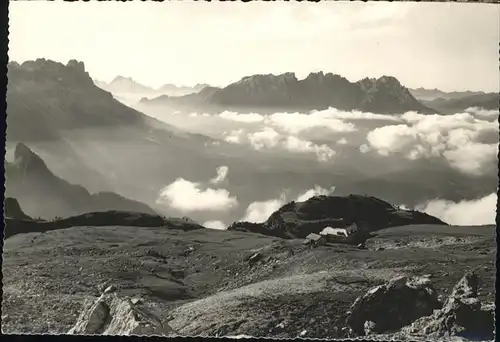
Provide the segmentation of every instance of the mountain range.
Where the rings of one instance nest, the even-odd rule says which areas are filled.
[[[258,109],[301,110],[318,110],[333,107],[343,110],[357,110],[380,113],[400,113],[412,110],[424,113],[436,113],[437,111],[422,104],[394,77],[384,76],[377,79],[368,78],[352,83],[342,76],[329,73],[318,72],[309,74],[305,79],[299,80],[294,73],[286,73],[278,75],[266,74],[261,74],[244,77],[240,80],[223,88],[206,88],[198,93],[178,97],[168,96],[162,96],[151,99],[142,99],[140,104],[159,105],[171,105],[212,107],[222,109],[243,109],[247,108]]]
[[[180,96],[198,92],[204,88],[210,86],[207,84],[197,84],[191,87],[187,86],[180,86],[170,83],[165,84],[156,89],[154,88],[143,85],[129,77],[118,76],[108,83],[102,81],[96,80],[93,82],[99,87],[113,93],[137,93],[147,95],[155,95],[164,94],[174,96]]]
[[[94,211],[119,210],[156,214],[154,210],[142,203],[128,199],[113,192],[101,192],[90,194],[83,186],[72,184],[53,174],[44,161],[27,146],[22,143],[16,145],[13,163],[5,162],[6,196],[12,197],[18,200],[21,206],[28,216],[49,219],[56,217],[65,217]]]
[[[483,95],[486,93],[482,91],[460,91],[446,92],[436,88],[432,89],[423,88],[422,86],[418,88],[409,88],[410,93],[418,100],[429,101],[440,99],[448,100],[466,97],[474,95]]]
[[[464,111],[470,108],[479,108],[489,110],[498,110],[500,106],[500,93],[478,93],[476,94],[471,94],[460,97],[448,98],[438,98],[431,101],[420,101],[428,106],[436,109],[443,113],[449,114]]]

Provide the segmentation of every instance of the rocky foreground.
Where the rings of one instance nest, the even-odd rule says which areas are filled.
[[[177,221],[158,227],[103,226],[77,226],[42,232],[21,233],[10,237],[4,241],[2,324],[2,333],[62,333],[230,336],[240,335],[289,338],[303,337],[332,338],[378,335],[385,339],[393,337],[403,339],[450,338],[489,340],[493,338],[492,312],[495,295],[494,291],[496,242],[494,226],[462,227],[439,225],[411,225],[378,230],[366,241],[364,249],[344,244],[305,244],[303,239],[286,239],[247,232],[200,229],[181,229],[182,225]]]

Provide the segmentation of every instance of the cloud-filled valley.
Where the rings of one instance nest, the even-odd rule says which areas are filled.
[[[142,107],[143,112],[189,132],[204,134],[216,139],[212,144],[217,145],[223,141],[236,146],[246,147],[269,157],[265,162],[279,165],[281,161],[289,159],[302,163],[312,163],[311,168],[322,165],[334,172],[373,162],[373,173],[389,182],[395,171],[410,179],[418,174],[418,179],[426,179],[426,171],[433,178],[439,177],[446,179],[448,173],[456,177],[480,182],[484,179],[491,180],[496,176],[498,129],[498,111],[473,108],[452,115],[424,114],[413,112],[392,115],[351,111],[343,111],[332,108],[325,110],[306,112],[264,114],[256,113],[240,113],[233,111],[224,111],[217,113],[183,113]],[[327,194],[332,192],[330,186],[338,184],[333,176],[330,183],[322,183],[325,189],[312,182],[305,188],[299,189],[292,184],[281,188],[274,187],[274,195],[240,203],[239,214],[244,209],[244,214],[232,217],[253,222],[262,222],[273,212],[288,201],[308,198],[299,194],[294,198],[289,195],[290,190],[310,194]],[[470,224],[477,220],[480,225],[494,216],[484,217],[480,214],[469,219],[463,218],[455,208],[456,197],[450,198],[438,192],[415,196],[412,206],[434,213],[439,217],[458,223]],[[230,200],[233,193],[219,188],[228,206],[235,202]],[[486,190],[479,190],[466,200],[473,201],[478,195],[487,196]],[[343,191],[349,191],[349,185],[340,186]],[[228,187],[233,186],[229,180]],[[234,194],[238,200],[241,196]],[[472,210],[480,210],[473,206]]]

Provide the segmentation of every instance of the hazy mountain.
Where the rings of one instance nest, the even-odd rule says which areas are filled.
[[[28,216],[51,219],[57,216],[64,217],[93,211],[120,210],[156,214],[153,210],[145,204],[131,200],[112,192],[102,192],[91,194],[82,186],[72,184],[54,175],[41,158],[25,145],[21,143],[16,146],[15,153],[15,159],[13,163],[6,163],[6,195],[17,199]]]
[[[466,108],[476,107],[485,109],[490,110],[498,109],[500,105],[500,94],[496,93],[480,93],[456,98],[446,99],[440,98],[430,101],[423,101],[426,105],[439,111],[445,113],[454,113],[468,109]]]
[[[299,110],[325,109],[329,107],[333,107],[343,110],[357,110],[386,113],[400,113],[410,110],[414,110],[425,113],[434,113],[435,111],[424,106],[411,95],[407,88],[401,85],[397,79],[393,77],[384,76],[378,79],[366,79],[353,83],[340,76],[329,73],[318,72],[309,74],[304,80],[298,80],[293,72],[279,75],[255,75],[246,77],[221,89],[211,88],[209,92],[179,97],[162,97],[150,100],[146,99],[141,100],[142,104],[186,105],[191,104],[195,106],[212,106],[225,109],[248,108],[269,108]]]
[[[230,154],[237,156],[241,151],[230,144],[212,145],[213,140],[200,134],[191,134],[159,121],[128,107],[117,100],[108,92],[96,86],[81,62],[71,61],[66,65],[49,60],[39,59],[21,64],[13,62],[9,64],[8,72],[9,80],[7,96],[7,141],[11,146],[23,141],[37,151],[43,151],[45,160],[49,161],[58,176],[77,184],[84,184],[95,191],[109,189],[152,205],[160,188],[173,181],[180,175],[195,179],[206,176],[227,160]],[[89,180],[95,174],[101,174],[108,178],[106,182],[98,182],[102,187]],[[98,173],[83,172],[88,175],[75,176],[75,170],[92,169]],[[139,179],[148,180],[143,182],[130,181]],[[215,149],[223,151],[219,156]],[[107,181],[108,187],[103,186]]]
[[[432,89],[428,89],[421,87],[414,89],[409,89],[410,92],[416,99],[424,101],[431,101],[439,98],[448,100],[450,99],[454,99],[471,96],[472,95],[481,95],[485,92],[477,91],[463,91],[445,92],[440,90],[436,88]]]
[[[155,89],[149,87],[141,84],[130,77],[118,76],[108,83],[98,81],[94,83],[100,87],[110,92],[115,93],[140,93],[144,94],[151,93],[156,93]]]
[[[416,211],[404,210],[399,209],[388,203],[375,197],[358,195],[340,196],[322,196],[313,197],[303,202],[291,202],[283,206],[262,223],[237,222],[227,229],[232,230],[242,230],[272,236],[284,238],[304,238],[311,233],[317,234],[327,227],[345,227],[353,223],[368,232],[395,226],[428,224],[445,225],[446,223],[430,215]]]
[[[162,86],[155,90],[158,94],[159,93],[171,96],[181,96],[196,93],[209,86],[208,84],[196,84],[196,85],[192,87],[186,86],[178,86],[174,84],[169,83]]]

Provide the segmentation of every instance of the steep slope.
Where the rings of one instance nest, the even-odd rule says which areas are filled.
[[[4,215],[5,219],[9,219],[26,220],[31,220],[31,217],[30,217],[24,213],[17,199],[11,197],[7,197],[4,201]]]
[[[42,159],[25,145],[21,143],[16,146],[14,163],[6,163],[6,195],[18,199],[23,209],[32,217],[51,219],[58,216],[63,217],[94,211],[113,210],[122,210],[156,214],[153,210],[146,205],[126,198],[112,192],[102,192],[91,194],[82,186],[71,184],[53,174]]]
[[[43,59],[38,59],[34,61],[27,61],[20,65],[14,61],[8,64],[7,117],[7,141],[24,141],[57,140],[61,139],[61,131],[69,131],[87,128],[106,127],[141,127],[145,129],[147,117],[115,100],[112,95],[96,86],[86,71],[83,63],[72,60],[67,65]]]
[[[142,100],[142,104],[162,104],[191,103],[195,105],[203,104],[225,109],[252,108],[272,108],[288,110],[301,110],[324,109],[330,107],[346,110],[360,110],[387,113],[399,113],[411,110],[427,113],[436,112],[426,107],[416,100],[405,87],[400,84],[398,80],[393,77],[384,76],[378,79],[366,79],[353,83],[340,76],[329,73],[318,72],[309,74],[304,80],[298,80],[294,73],[286,73],[279,75],[272,74],[247,76],[236,82],[214,92],[204,99],[194,96],[177,98],[163,97],[162,99]]]
[[[230,226],[227,230],[238,230],[285,238],[304,238],[311,233],[318,233],[328,226],[335,227],[345,227],[354,223],[361,229],[369,233],[376,230],[394,226],[422,224],[447,225],[447,224],[432,216],[415,211],[403,210],[396,208],[390,204],[377,198],[369,196],[351,195],[343,197],[339,196],[322,196],[313,197],[304,202],[291,202],[283,206],[269,217],[267,221],[260,223],[237,222]]]
[[[472,107],[476,107],[490,110],[494,110],[499,108],[500,104],[500,94],[496,93],[483,93],[479,94],[475,94],[457,98],[446,99],[440,98],[430,101],[423,102],[428,106],[436,109],[444,113],[454,113],[465,110]]]

